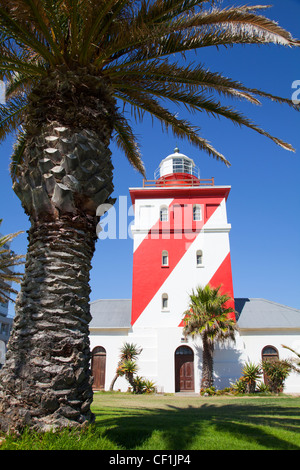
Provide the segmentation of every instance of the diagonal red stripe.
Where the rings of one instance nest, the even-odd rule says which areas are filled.
[[[229,252],[213,276],[209,282],[210,286],[215,288],[221,285],[220,292],[222,294],[227,294],[233,299],[227,303],[227,306],[234,309],[234,298],[232,278],[231,259]],[[227,317],[235,319],[235,313],[230,313]],[[178,326],[183,328],[184,324],[183,319]]]
[[[187,250],[189,246],[220,204],[224,197],[214,197],[209,200],[205,200],[206,208],[203,215],[202,221],[192,223],[192,233],[182,234],[182,225],[174,223],[173,217],[170,217],[170,225],[166,226],[166,222],[162,223],[158,221],[150,230],[147,236],[135,251],[133,257],[133,277],[132,300],[132,326],[144,310],[173,270]],[[204,204],[199,198],[189,198],[174,199],[170,206],[170,213],[177,210],[176,205],[182,205]],[[169,267],[161,267],[161,257],[163,249],[169,252]],[[179,220],[181,216],[176,216],[174,221]],[[162,231],[164,226],[167,230],[167,234]],[[167,239],[165,235],[169,235]]]

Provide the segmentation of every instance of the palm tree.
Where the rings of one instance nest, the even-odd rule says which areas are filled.
[[[221,286],[213,288],[208,284],[203,288],[199,286],[194,290],[190,296],[190,300],[189,309],[184,314],[184,335],[189,335],[193,336],[200,335],[203,347],[202,358],[202,373],[201,388],[205,389],[213,386],[213,362],[214,346],[216,342],[225,342],[229,339],[234,340],[237,328],[234,320],[228,314],[235,311],[230,307],[225,305],[231,298],[225,294],[220,293]]]
[[[262,129],[237,110],[223,105],[211,94],[259,104],[259,98],[264,97],[296,108],[292,101],[255,89],[206,69],[203,65],[183,64],[175,57],[184,58],[187,52],[205,47],[217,47],[238,44],[264,44],[273,43],[289,46],[300,45],[290,33],[260,14],[261,6],[220,8],[219,2],[199,0],[16,0],[8,1],[0,0],[0,79],[6,83],[6,104],[0,106],[0,141],[13,131],[17,135],[11,163],[12,186],[31,222],[25,274],[16,305],[16,314],[5,365],[0,374],[1,429],[22,430],[24,425],[40,430],[64,426],[76,426],[94,420],[90,408],[92,398],[89,340],[89,273],[96,240],[96,226],[99,220],[97,207],[112,202],[113,169],[109,147],[112,137],[123,151],[131,164],[145,176],[145,171],[136,137],[126,113],[129,106],[134,120],[141,120],[145,112],[161,123],[163,127],[227,164],[228,160],[199,134],[199,130],[186,120],[178,118],[163,102],[182,105],[192,112],[203,111],[213,116],[222,116],[263,135],[290,151],[292,146]]]
[[[25,260],[24,255],[17,255],[9,249],[9,245],[12,240],[17,236],[24,232],[20,231],[19,232],[0,237],[0,302],[5,303],[9,301],[15,301],[11,297],[12,294],[16,294],[19,292],[10,285],[14,282],[20,284],[24,273],[14,271],[14,267],[24,264]],[[0,219],[0,226],[2,222],[2,219]]]
[[[137,347],[137,345],[130,343],[125,342],[120,351],[121,351],[120,358],[116,372],[116,373],[112,381],[110,387],[111,392],[118,377],[125,375],[132,387],[133,385],[133,375],[135,371],[136,373],[137,367],[133,365],[135,365],[135,361],[140,353],[142,352],[142,349]]]

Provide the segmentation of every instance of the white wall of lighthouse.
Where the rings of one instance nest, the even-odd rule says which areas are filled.
[[[227,291],[233,297],[229,239],[230,225],[227,220],[226,201],[230,190],[230,186],[215,186],[213,180],[202,182],[198,179],[199,171],[190,158],[176,151],[163,160],[156,174],[159,179],[141,188],[129,188],[134,208],[135,220],[131,227],[133,238],[132,330],[129,335],[135,343],[143,348],[143,352],[139,358],[139,373],[154,381],[160,387],[169,392],[176,392],[176,353],[183,344],[182,323],[183,315],[189,305],[189,295],[194,287],[211,283],[223,284]],[[193,357],[193,381],[192,390],[199,391],[201,370],[201,341],[184,340]]]

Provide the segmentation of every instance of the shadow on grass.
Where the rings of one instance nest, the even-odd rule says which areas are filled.
[[[103,435],[120,447],[127,450],[132,449],[171,450],[214,449],[245,449],[300,450],[300,446],[295,439],[298,431],[299,434],[299,421],[296,417],[299,411],[298,407],[280,407],[264,406],[227,405],[222,407],[211,404],[204,404],[200,407],[191,406],[187,408],[170,406],[166,409],[118,409],[105,418],[108,409],[95,410],[96,418],[96,428],[105,428]]]

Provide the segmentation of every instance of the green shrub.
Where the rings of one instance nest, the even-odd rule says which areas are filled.
[[[243,374],[243,378],[246,385],[246,389],[245,392],[248,393],[255,393],[257,380],[259,379],[262,373],[262,370],[260,365],[255,365],[254,363],[250,362],[246,362],[242,370]]]
[[[133,380],[133,385],[134,383],[133,389],[134,393],[138,394],[147,393],[154,393],[155,391],[155,383],[149,380],[144,379],[144,378],[139,376],[135,376]]]
[[[145,393],[154,393],[156,390],[155,384],[154,382],[149,380],[145,380],[144,384],[145,384],[144,394]]]
[[[241,394],[246,393],[246,388],[247,384],[244,377],[242,376],[232,385],[233,393],[237,394]]]
[[[291,372],[292,366],[290,362],[286,360],[266,360],[262,362],[262,367],[265,377],[267,384],[271,392],[278,393],[283,391],[284,383],[286,379]]]
[[[259,393],[264,393],[269,394],[271,393],[270,390],[269,386],[263,382],[259,382],[257,385],[257,389]]]
[[[205,396],[211,396],[215,395],[216,391],[215,387],[213,386],[212,386],[208,388],[201,388],[200,393],[200,395]]]

